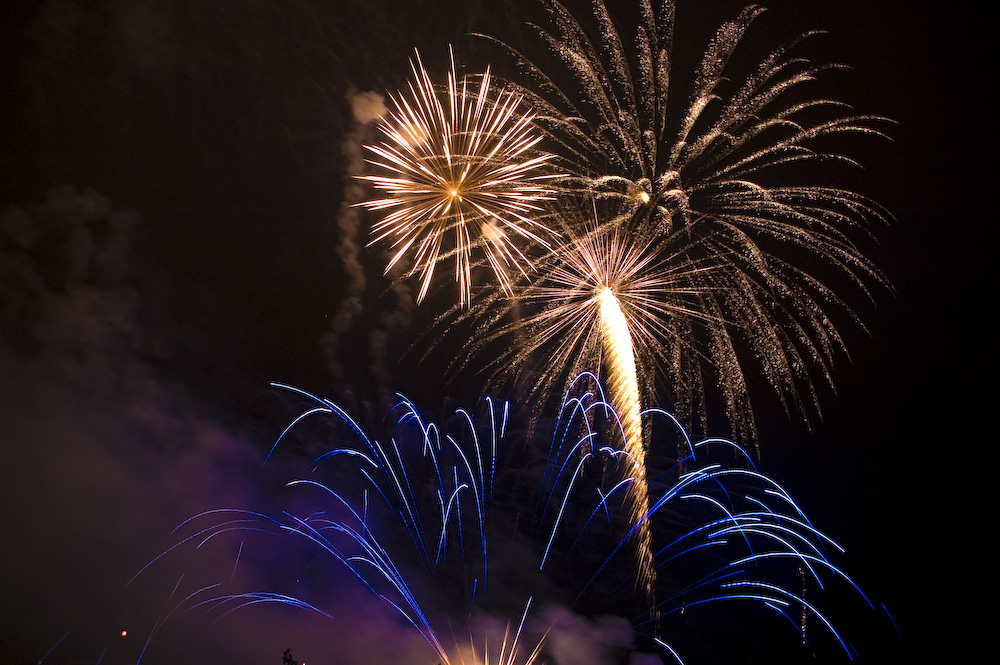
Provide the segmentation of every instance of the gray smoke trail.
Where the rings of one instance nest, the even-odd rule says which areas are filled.
[[[607,665],[620,662],[623,657],[631,652],[634,638],[633,632],[628,620],[621,617],[605,616],[591,620],[577,615],[562,606],[548,606],[536,620],[536,626],[546,631],[545,649],[558,665]]]
[[[389,306],[380,316],[380,328],[371,331],[369,339],[372,362],[371,373],[377,384],[380,397],[387,397],[393,394],[391,376],[386,365],[386,353],[390,336],[403,331],[410,326],[415,302],[410,286],[396,274],[404,271],[398,263],[388,275],[391,280],[390,292],[395,296],[396,307]]]
[[[364,270],[360,260],[358,237],[360,222],[360,211],[352,205],[364,199],[364,184],[353,178],[349,178],[345,185],[337,217],[338,243],[336,250],[344,272],[343,297],[339,308],[330,324],[330,330],[321,337],[322,354],[334,379],[339,382],[344,378],[344,369],[339,357],[339,345],[341,337],[349,330],[362,309],[362,299],[366,285]],[[373,122],[385,113],[384,100],[378,93],[348,91],[349,98],[354,119],[354,126],[343,139],[342,148],[347,174],[361,173],[364,166],[362,148]]]
[[[340,309],[331,324],[331,332],[324,338],[324,350],[335,379],[343,379],[343,368],[337,356],[339,337],[346,333],[362,310],[362,299],[366,285],[364,271],[360,259],[360,244],[358,239],[361,211],[353,205],[365,198],[364,184],[353,178],[345,187],[344,196],[338,216],[338,228],[340,240],[337,250],[346,274],[345,294]],[[389,290],[394,297],[379,317],[379,327],[369,333],[370,372],[380,393],[390,394],[391,377],[386,363],[387,349],[391,336],[405,330],[411,323],[414,300],[410,287],[399,278],[404,269],[398,264],[389,276],[391,283]],[[379,119],[386,111],[383,96],[374,92],[350,93],[350,100],[356,127],[346,136],[342,148],[348,172],[352,174],[361,173],[364,168],[363,147],[373,122]]]

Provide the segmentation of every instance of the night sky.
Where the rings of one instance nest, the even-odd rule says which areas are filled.
[[[36,663],[66,634],[45,663],[83,663],[135,662],[180,577],[188,590],[233,568],[232,548],[164,557],[126,586],[132,576],[178,540],[173,527],[200,511],[221,507],[273,508],[300,461],[291,450],[261,470],[268,449],[302,404],[268,386],[278,380],[343,402],[370,419],[384,415],[386,395],[403,392],[432,417],[456,402],[474,409],[486,377],[473,371],[447,372],[454,338],[427,350],[440,335],[433,321],[453,295],[450,284],[414,308],[381,275],[381,249],[361,249],[366,280],[350,327],[333,335],[351,289],[337,225],[350,181],[344,148],[354,130],[349,95],[403,87],[414,46],[430,69],[442,71],[451,43],[459,60],[479,68],[497,54],[467,33],[485,31],[519,45],[532,41],[522,22],[536,15],[532,1],[401,2],[396,0],[25,1],[0,12],[0,506],[0,663]],[[953,3],[931,9],[888,0],[811,3],[779,0],[751,27],[746,44],[763,49],[813,27],[830,31],[803,52],[852,66],[829,75],[823,93],[898,122],[888,140],[853,141],[848,151],[866,167],[838,181],[884,204],[897,219],[865,247],[894,288],[873,290],[874,302],[851,298],[868,331],[844,323],[850,357],[838,357],[834,391],[821,390],[822,415],[806,427],[765,394],[758,403],[763,469],[784,485],[817,526],[848,549],[841,563],[877,605],[886,604],[903,638],[879,612],[845,617],[863,662],[909,662],[921,653],[963,650],[981,638],[959,623],[971,611],[960,591],[976,584],[961,549],[969,543],[992,418],[984,406],[994,359],[987,346],[987,146],[983,17]],[[263,540],[238,571],[245,587],[280,588],[316,598],[336,621],[281,607],[256,607],[215,622],[194,612],[170,618],[153,638],[142,663],[278,663],[286,647],[305,663],[432,663],[433,654],[374,601],[333,571],[299,579],[304,555]],[[742,3],[678,1],[677,66],[695,59],[717,25],[736,14]],[[597,622],[576,631],[597,643],[617,625]],[[568,626],[585,619],[548,610]]]

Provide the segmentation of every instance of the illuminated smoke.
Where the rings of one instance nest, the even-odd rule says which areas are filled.
[[[382,441],[370,437],[339,405],[288,386],[279,386],[304,399],[303,409],[274,445],[304,444],[298,435],[320,432],[334,447],[319,442],[309,474],[288,483],[296,496],[296,509],[268,514],[241,509],[208,511],[193,517],[177,532],[183,540],[166,554],[264,531],[301,544],[310,570],[325,570],[324,561],[361,585],[352,587],[385,605],[385,610],[422,637],[425,656],[446,665],[523,665],[535,658],[553,658],[556,665],[605,665],[618,662],[633,648],[631,629],[624,619],[585,620],[546,600],[533,604],[534,594],[564,594],[605,604],[624,597],[633,569],[618,557],[635,539],[626,493],[638,470],[634,465],[621,464],[622,477],[597,479],[586,467],[628,457],[617,445],[618,419],[592,373],[574,379],[593,388],[583,396],[568,396],[559,413],[542,475],[532,474],[538,493],[511,479],[522,477],[520,435],[507,430],[510,405],[486,401],[480,419],[460,408],[440,423],[426,421],[405,397],[393,411],[391,435]],[[665,547],[656,553],[656,562],[665,572],[654,580],[665,588],[657,603],[661,631],[651,635],[664,662],[683,661],[688,642],[698,643],[704,635],[690,635],[701,615],[717,629],[733,625],[741,607],[757,606],[789,635],[789,643],[798,649],[802,635],[786,628],[798,624],[800,608],[850,656],[851,649],[812,595],[829,593],[836,583],[858,593],[861,608],[875,606],[829,557],[843,549],[813,526],[784,489],[756,469],[747,451],[724,439],[690,440],[671,414],[652,408],[646,417],[657,420],[651,431],[686,439],[685,470],[659,486],[648,510],[653,517],[664,510]],[[280,592],[200,590],[171,606],[171,614],[190,608],[221,615],[249,604],[278,603],[328,618],[345,594],[312,593],[313,600]],[[524,549],[488,552],[526,538]],[[597,411],[609,415],[602,425],[593,417]],[[525,518],[518,528],[514,514]],[[573,582],[568,590],[558,580]]]

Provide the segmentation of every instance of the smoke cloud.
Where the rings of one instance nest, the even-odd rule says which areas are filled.
[[[632,628],[627,620],[621,617],[599,617],[592,621],[577,615],[565,608],[557,606],[546,607],[536,621],[539,627],[546,628],[545,651],[551,655],[557,665],[612,665],[619,662],[632,646],[634,638]]]

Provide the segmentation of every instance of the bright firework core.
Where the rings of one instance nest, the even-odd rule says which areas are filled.
[[[613,357],[612,365],[621,366],[624,371],[635,374],[635,368],[634,355],[628,325],[618,299],[609,286],[601,286],[596,292],[601,314],[602,328],[607,339],[606,345]]]

